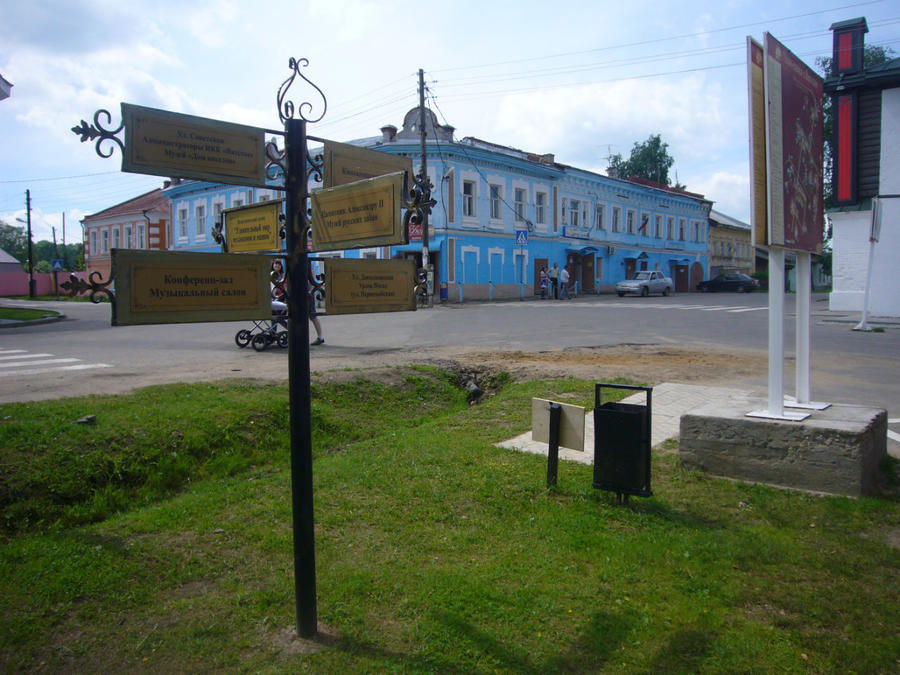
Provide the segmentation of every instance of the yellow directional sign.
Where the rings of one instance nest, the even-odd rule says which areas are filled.
[[[122,170],[127,172],[190,178],[239,185],[266,187],[265,162],[265,133],[263,129],[134,105],[121,103],[122,115],[125,131],[125,148],[123,153]]]
[[[324,251],[403,244],[407,243],[401,215],[401,200],[404,183],[404,173],[398,172],[384,176],[315,192],[311,195],[312,211],[312,251]]]
[[[324,143],[324,166],[323,187],[328,188],[402,171],[412,175],[412,159],[409,157],[382,152],[327,140]]]
[[[278,251],[283,247],[279,233],[281,228],[280,214],[283,200],[272,200],[251,205],[238,207],[223,211],[224,224],[228,249],[231,253],[248,252]]]
[[[339,314],[402,311],[414,311],[416,307],[414,290],[416,274],[415,260],[383,260],[327,258],[325,262],[326,314]]]
[[[269,282],[270,257],[262,255],[149,251],[125,249],[112,249],[113,276],[116,281],[117,325],[125,325],[249,320],[271,318],[271,300]]]

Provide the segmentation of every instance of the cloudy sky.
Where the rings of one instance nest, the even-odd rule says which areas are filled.
[[[424,69],[430,108],[461,137],[471,136],[537,153],[553,153],[559,162],[603,173],[611,152],[628,156],[633,144],[660,133],[674,159],[678,181],[715,202],[714,208],[746,222],[749,218],[746,64],[746,35],[760,39],[767,30],[813,67],[817,56],[831,56],[831,23],[862,16],[869,22],[868,42],[900,50],[900,8],[895,0],[716,0],[604,2],[600,0],[408,2],[396,0],[145,0],[139,3],[103,0],[0,0],[0,75],[13,84],[11,97],[0,102],[0,218],[11,224],[25,215],[25,191],[31,190],[34,239],[61,238],[64,213],[67,242],[81,241],[80,218],[161,186],[162,178],[121,173],[118,150],[110,160],[98,157],[91,143],[82,144],[69,129],[102,108],[112,112],[112,127],[120,123],[119,104],[125,102],[271,129],[279,128],[276,95],[292,57],[309,59],[304,73],[326,93],[327,109],[324,119],[310,128],[310,134],[340,141],[377,135],[384,124],[401,125],[404,114],[418,103],[417,70]],[[310,101],[321,112],[319,95],[296,84],[291,91],[294,102]]]

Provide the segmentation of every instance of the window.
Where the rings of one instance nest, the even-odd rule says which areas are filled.
[[[644,213],[641,217],[641,223],[638,229],[639,233],[644,236],[650,236],[649,219],[649,214]]]
[[[515,189],[515,217],[516,221],[520,222],[525,220],[526,198],[526,190],[519,188]]]
[[[244,203],[243,199],[235,197],[232,201],[232,208],[241,207]]]
[[[92,230],[90,234],[90,251],[91,255],[97,255],[97,234],[96,230]]]
[[[138,224],[137,229],[137,236],[136,247],[141,249],[145,248],[144,227],[146,227],[142,224]]]
[[[223,204],[218,202],[213,204],[213,227],[220,223],[223,209]]]
[[[125,225],[125,248],[129,249],[133,248],[132,229],[131,225]]]
[[[675,219],[671,216],[667,218],[667,239],[671,240],[674,239],[674,225]]]
[[[179,218],[179,239],[187,239],[188,235],[188,212],[186,208],[182,208],[178,210]]]
[[[109,241],[109,234],[107,230],[102,230],[102,236],[101,240],[102,242],[102,246],[101,253],[105,254],[108,253],[109,247],[108,243]]]
[[[621,232],[621,207],[613,207],[612,212],[612,232]]]
[[[112,231],[113,236],[112,237],[113,242],[112,246],[117,249],[120,248],[120,229],[116,226]]]
[[[195,219],[196,221],[195,238],[200,239],[205,238],[206,234],[206,212],[205,205],[198,205],[195,209]]]
[[[662,238],[663,234],[663,217],[660,215],[656,215],[654,223],[654,234],[655,238]]]
[[[464,180],[463,183],[463,216],[472,218],[476,217],[476,186],[474,181]]]
[[[600,230],[605,230],[605,206],[601,204],[597,204],[595,208],[595,227]],[[603,278],[602,275],[598,278]]]
[[[499,220],[501,217],[501,209],[502,189],[500,185],[490,184],[490,218],[493,220]]]
[[[635,234],[635,219],[636,215],[634,210],[628,209],[626,215],[626,232],[630,234]]]
[[[568,202],[567,198],[562,198],[561,203],[561,222],[563,225],[567,224],[567,214]]]
[[[535,218],[537,223],[542,224],[546,224],[546,213],[547,195],[543,192],[536,192],[535,197]]]
[[[581,204],[580,200],[574,200],[574,199],[569,202],[569,224],[573,227],[579,227],[581,222],[580,217]]]
[[[679,221],[679,241],[685,241],[686,233],[686,222],[684,218],[680,218]]]

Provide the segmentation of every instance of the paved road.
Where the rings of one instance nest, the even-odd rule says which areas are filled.
[[[386,363],[402,362],[405,353],[413,349],[449,347],[534,351],[629,344],[729,347],[766,351],[767,347],[767,296],[763,294],[681,294],[668,297],[620,298],[612,295],[583,297],[573,301],[535,301],[450,305],[409,313],[324,317],[327,345],[312,351],[312,370],[340,368],[342,361],[368,355]],[[286,373],[286,351],[275,349],[260,354],[234,346],[233,334],[248,323],[110,327],[108,305],[48,302],[36,304],[65,312],[67,319],[56,324],[0,329],[0,402],[31,400],[89,393],[115,393],[143,384],[225,376],[252,376],[264,370]],[[900,322],[888,323],[884,333],[852,332],[859,314],[828,312],[826,295],[813,295],[811,398],[887,408],[891,419],[900,418]],[[786,296],[785,339],[787,358],[793,357],[793,296]],[[766,390],[767,372],[736,385]],[[3,300],[6,305],[31,306],[35,303]],[[786,376],[786,390],[793,390],[792,381]],[[890,427],[900,433],[900,423]]]

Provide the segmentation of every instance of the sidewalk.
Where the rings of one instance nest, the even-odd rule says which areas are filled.
[[[651,447],[655,448],[665,441],[679,436],[681,416],[705,404],[729,402],[739,405],[744,401],[748,411],[758,403],[759,394],[752,391],[726,388],[664,382],[654,387],[651,398]],[[585,418],[585,450],[580,451],[559,447],[559,458],[593,465],[594,436],[593,414],[586,413]],[[531,431],[495,444],[499,447],[543,455],[548,455],[548,444],[533,440]],[[645,404],[645,393],[639,393],[623,399],[624,403]],[[888,455],[900,458],[900,444],[888,439]]]

